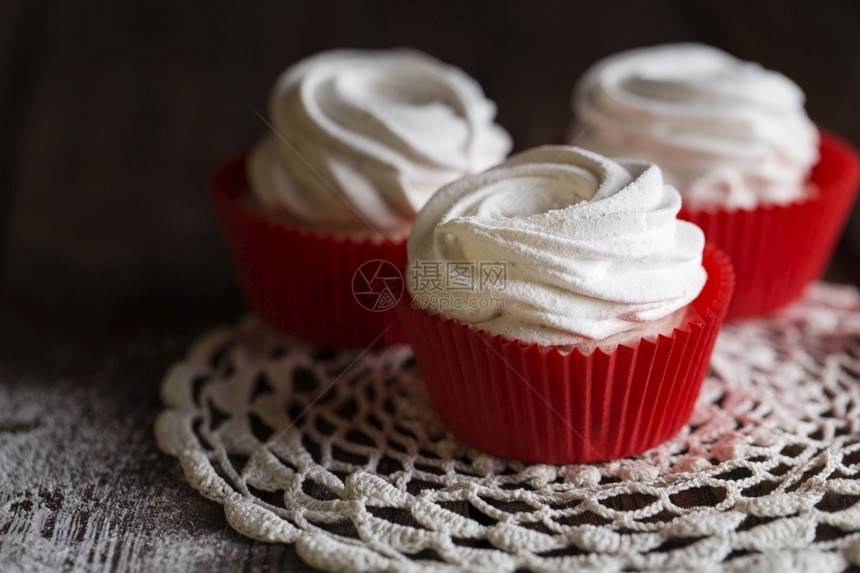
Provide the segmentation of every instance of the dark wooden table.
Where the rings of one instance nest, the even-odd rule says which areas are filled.
[[[240,537],[229,528],[219,506],[202,498],[187,485],[175,460],[157,451],[151,427],[159,410],[158,385],[165,371],[206,328],[235,320],[244,309],[204,191],[208,175],[219,162],[266,132],[253,110],[264,111],[270,83],[284,67],[302,57],[327,48],[413,46],[460,66],[477,78],[499,106],[499,121],[513,134],[518,149],[545,142],[562,132],[570,119],[569,94],[576,77],[595,59],[629,47],[681,40],[707,42],[785,73],[805,88],[811,118],[860,145],[860,4],[847,0],[811,4],[802,0],[747,2],[743,8],[720,1],[601,2],[472,6],[457,1],[420,8],[393,1],[340,3],[324,1],[237,3],[222,12],[201,1],[58,2],[5,0],[0,5],[0,290],[0,570],[307,570],[291,546],[271,546]],[[855,216],[826,275],[829,280],[859,284],[860,220]]]

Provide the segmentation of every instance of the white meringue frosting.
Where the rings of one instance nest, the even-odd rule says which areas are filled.
[[[444,307],[431,309],[493,335],[549,346],[589,346],[628,334],[636,338],[655,329],[668,334],[678,321],[661,325],[698,296],[707,278],[701,261],[705,238],[698,226],[676,219],[681,203],[679,192],[664,184],[659,167],[642,161],[618,162],[572,146],[544,146],[515,155],[493,169],[453,182],[434,195],[417,216],[408,243],[410,271],[409,289],[414,302],[445,298]],[[415,273],[435,261],[444,272],[450,272],[447,263],[505,263],[505,283],[465,290],[432,288]],[[485,305],[480,299],[502,299],[503,305]]]
[[[486,98],[477,82],[462,71],[417,51],[403,49],[379,51],[335,50],[304,59],[284,72],[272,90],[269,113],[273,130],[250,154],[247,167],[251,189],[264,208],[283,214],[298,223],[312,228],[364,232],[393,232],[408,228],[418,210],[439,187],[464,175],[477,172],[504,159],[511,147],[510,136],[494,122],[495,104]]]
[[[791,202],[807,194],[806,177],[818,157],[818,131],[804,110],[804,94],[798,86],[784,75],[736,58],[716,48],[697,44],[671,44],[626,51],[599,61],[588,70],[575,87],[572,102],[576,119],[567,141],[608,156],[646,159],[659,164],[668,183],[679,188],[687,205],[697,208],[709,205],[750,208],[759,204]]]

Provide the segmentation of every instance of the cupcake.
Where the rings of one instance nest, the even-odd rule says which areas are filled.
[[[836,137],[815,127],[804,110],[804,94],[798,86],[783,75],[737,59],[717,49],[697,44],[675,44],[632,50],[598,61],[579,81],[572,96],[575,121],[566,140],[608,156],[651,160],[660,166],[667,182],[680,190],[684,201],[680,217],[700,225],[709,240],[731,258],[737,277],[736,293],[727,316],[737,318],[766,314],[787,305],[801,295],[806,284],[820,276],[829,261],[856,194],[860,172],[856,151]]]
[[[493,454],[530,462],[575,463],[611,459],[639,453],[670,438],[683,426],[692,412],[733,287],[733,274],[725,256],[706,244],[701,229],[676,217],[682,203],[678,191],[664,184],[659,167],[643,161],[617,162],[575,147],[548,146],[520,153],[490,170],[457,181],[441,189],[418,214],[408,244],[408,293],[397,309],[435,408],[450,430],[463,441]]]
[[[330,51],[305,59],[286,70],[273,87],[269,109],[269,134],[250,150],[218,169],[211,186],[217,213],[242,286],[251,309],[280,330],[326,345],[378,345],[402,339],[392,308],[404,290],[402,273],[406,258],[406,238],[417,211],[441,185],[500,162],[512,146],[509,135],[494,122],[495,105],[485,97],[478,83],[460,70],[416,51],[402,49],[383,51]]]

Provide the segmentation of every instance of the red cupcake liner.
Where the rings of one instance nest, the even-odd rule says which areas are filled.
[[[819,190],[814,196],[791,204],[729,210],[712,209],[696,210],[683,207],[678,217],[701,226],[707,241],[718,247],[730,258],[736,273],[735,293],[727,315],[728,320],[762,315],[778,310],[799,298],[808,284],[821,276],[829,263],[856,197],[860,178],[860,156],[849,144],[830,133],[821,130],[820,160],[811,173],[810,180]]]
[[[492,454],[524,461],[557,464],[602,461],[640,453],[671,438],[688,421],[709,366],[710,356],[732,294],[735,276],[726,256],[708,244],[702,261],[708,273],[707,283],[693,304],[699,316],[668,337],[661,335],[653,342],[643,339],[634,346],[619,345],[610,355],[599,349],[585,356],[578,349],[564,354],[558,350],[487,335],[464,324],[413,307],[408,296],[396,308],[436,410],[451,432],[463,441]]]
[[[366,239],[338,236],[291,228],[242,203],[239,199],[248,188],[245,166],[246,154],[242,154],[219,169],[212,178],[210,190],[219,221],[241,285],[251,310],[280,331],[326,345],[375,346],[406,342],[394,311],[394,302],[404,293],[403,273],[406,263],[406,237],[390,241],[370,237]],[[381,267],[383,276],[395,278],[361,285],[360,268],[369,279]],[[385,297],[379,299],[385,287],[389,287]],[[393,270],[379,261],[393,264]]]

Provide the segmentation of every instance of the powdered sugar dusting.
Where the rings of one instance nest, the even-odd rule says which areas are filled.
[[[253,319],[201,339],[165,379],[163,393],[167,406],[155,428],[161,448],[178,457],[189,482],[202,494],[223,504],[231,525],[241,533],[262,540],[295,543],[300,556],[319,568],[335,571],[346,566],[358,570],[462,567],[468,569],[662,568],[743,570],[779,563],[786,568],[838,571],[858,562],[855,548],[860,541],[860,342],[860,293],[816,284],[803,301],[775,317],[727,326],[720,335],[709,376],[689,425],[668,442],[637,457],[581,466],[531,465],[495,458],[459,443],[439,426],[406,346],[358,355],[352,351],[325,351],[275,335]],[[846,318],[827,332],[817,328],[833,311]]]

